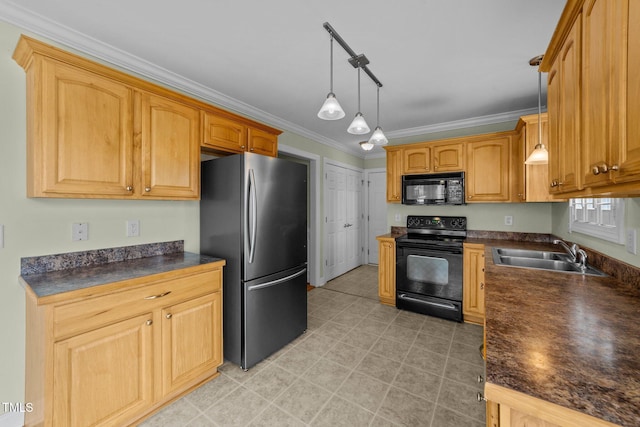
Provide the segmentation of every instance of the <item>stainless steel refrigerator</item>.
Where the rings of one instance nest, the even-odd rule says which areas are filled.
[[[281,348],[304,332],[307,326],[306,274],[307,266],[307,167],[303,164],[250,153],[245,153],[202,162],[200,216],[200,253],[227,259],[223,274],[223,308],[224,358],[247,369]]]

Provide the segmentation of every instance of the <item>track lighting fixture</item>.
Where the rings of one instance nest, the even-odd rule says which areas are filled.
[[[329,120],[333,120],[341,118],[345,115],[344,111],[340,108],[341,115],[337,113],[339,106],[333,92],[333,54],[332,45],[334,38],[350,56],[348,61],[358,72],[358,109],[356,114],[347,131],[352,134],[361,135],[369,133],[370,129],[365,120],[361,112],[360,103],[360,74],[361,70],[367,74],[377,86],[377,118],[376,129],[369,140],[359,143],[362,148],[366,151],[370,150],[376,145],[383,145],[389,143],[383,132],[379,124],[379,89],[383,85],[368,68],[369,61],[364,54],[357,55],[327,21],[322,26],[331,34],[331,72],[330,91],[325,102],[318,115],[321,119]]]

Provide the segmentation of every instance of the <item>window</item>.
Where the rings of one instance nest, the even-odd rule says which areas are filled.
[[[624,243],[624,199],[614,198],[586,198],[582,199],[570,199],[570,209],[569,232],[577,232],[620,244]]]

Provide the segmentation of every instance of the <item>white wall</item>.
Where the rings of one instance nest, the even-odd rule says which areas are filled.
[[[0,22],[0,118],[0,224],[4,224],[4,248],[0,248],[0,345],[0,402],[24,402],[25,293],[18,282],[20,258],[39,255],[175,240],[185,240],[185,251],[199,251],[199,202],[78,200],[30,199],[26,198],[26,97],[25,72],[11,58],[20,33],[19,29]],[[71,242],[71,222],[89,222],[89,241]],[[139,219],[141,235],[135,238],[125,238],[125,223],[126,219]],[[0,405],[0,414],[4,411]]]

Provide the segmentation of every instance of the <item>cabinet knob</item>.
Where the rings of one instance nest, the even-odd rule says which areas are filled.
[[[131,192],[133,189],[133,187],[131,186],[127,186],[126,189],[126,191]]]
[[[251,149],[250,147],[250,151],[253,152],[254,150],[253,146]]]
[[[149,187],[145,187],[145,192],[150,192],[151,190],[151,188]]]
[[[483,376],[482,375],[478,375],[477,377],[477,381],[478,383],[482,383],[484,380]]]
[[[171,313],[167,313],[165,317],[167,318],[165,319],[170,319],[172,318],[172,314]]]
[[[469,195],[468,197],[467,195],[467,199],[471,200],[473,196]]]
[[[149,326],[151,326],[153,324],[153,320],[150,319],[146,321],[146,325]]]
[[[477,392],[477,400],[478,402],[482,402],[487,400],[483,395],[481,392]]]
[[[438,166],[434,166],[434,169],[437,170],[438,170]]]
[[[619,166],[617,165],[612,165],[610,168],[610,170],[615,171],[619,171]]]
[[[241,147],[239,148],[245,149],[245,145],[241,145]]]
[[[482,281],[480,284],[480,289],[483,290],[484,288],[484,284]]]

